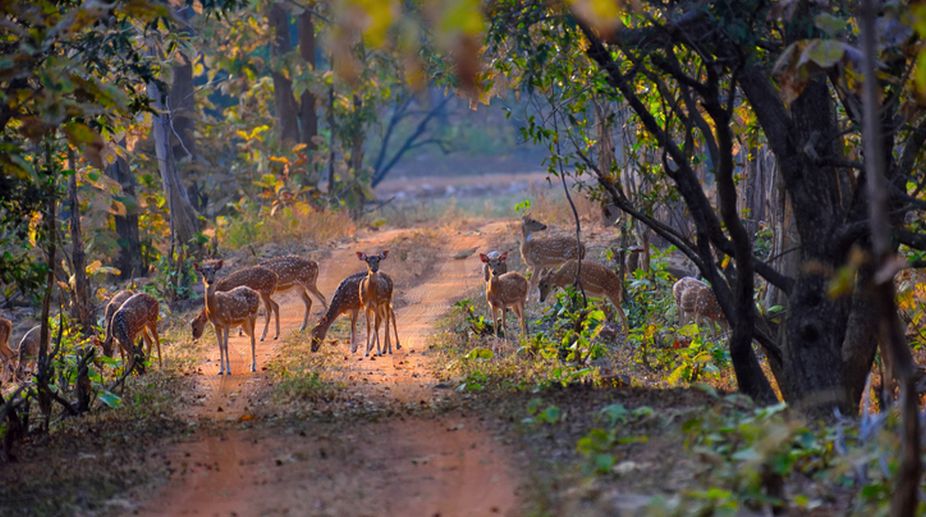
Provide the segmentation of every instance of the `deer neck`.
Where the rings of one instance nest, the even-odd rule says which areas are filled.
[[[210,286],[204,282],[204,286],[206,289],[204,300],[205,298],[205,310],[207,317],[208,317],[215,313],[216,305],[216,297],[217,283],[213,282]]]
[[[532,232],[530,231],[526,225],[522,224],[522,229],[521,227],[523,239],[522,247],[526,245],[528,241],[530,241],[532,236]]]

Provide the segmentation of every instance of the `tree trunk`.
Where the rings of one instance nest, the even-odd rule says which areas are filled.
[[[78,196],[76,166],[73,151],[69,149],[68,154],[71,169],[75,172],[69,177],[69,221],[71,241],[71,267],[74,280],[71,290],[71,309],[72,315],[79,324],[81,333],[86,336],[91,333],[93,325],[93,307],[90,295],[90,288],[86,270],[86,259],[80,222],[80,209]]]
[[[363,157],[364,159],[363,149],[365,136],[363,125],[358,119],[354,124],[354,131],[350,138],[350,158],[349,167],[353,174],[355,179],[359,179],[363,166]],[[358,95],[354,95],[353,99],[354,113],[354,117],[359,119],[359,113],[363,108],[363,104],[361,99]]]
[[[318,119],[316,109],[316,96],[307,90],[301,94],[300,105],[300,118],[302,142],[306,144],[309,151],[314,151],[316,147],[314,139],[318,132]],[[299,49],[301,57],[313,72],[316,66],[315,53],[316,44],[314,24],[311,11],[306,10],[299,16]]]
[[[173,154],[178,161],[195,161],[197,153],[195,142],[195,100],[193,82],[192,64],[187,57],[183,56],[183,63],[172,65],[173,79],[168,98],[169,108],[171,112],[172,130],[170,134]]]
[[[327,187],[329,196],[333,196],[335,189],[335,128],[334,105],[334,90],[333,85],[329,86],[328,97],[327,119],[329,134],[329,148],[328,171],[328,183]]]
[[[153,122],[152,130],[159,170],[161,177],[164,194],[167,199],[171,222],[172,231],[180,244],[189,244],[199,230],[198,217],[188,198],[186,190],[180,181],[170,142],[170,115],[166,108],[163,96],[156,82],[152,81],[147,84],[147,90],[152,106],[156,112],[152,118]]]
[[[138,204],[135,195],[135,180],[125,159],[118,156],[115,161],[105,168],[105,174],[115,180],[121,185],[124,196],[122,202],[126,210],[126,214],[114,216],[116,232],[118,236],[119,254],[116,260],[116,265],[121,271],[120,278],[126,279],[143,274],[140,239],[138,225]]]
[[[299,111],[292,90],[292,81],[281,69],[282,65],[281,59],[292,50],[289,31],[289,14],[279,3],[271,3],[268,14],[268,21],[272,32],[271,53],[273,60],[271,67],[271,74],[274,85],[274,94],[280,141],[287,146],[291,146],[300,141],[297,115]]]

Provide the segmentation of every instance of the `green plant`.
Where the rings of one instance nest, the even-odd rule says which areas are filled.
[[[642,406],[629,411],[624,405],[617,403],[602,407],[598,413],[599,421],[604,420],[605,427],[594,427],[578,440],[576,446],[579,453],[586,459],[585,467],[586,473],[605,474],[611,471],[617,461],[614,450],[617,446],[638,443],[644,443],[648,442],[648,437],[635,435],[623,436],[619,433],[623,425],[653,417],[654,410],[648,406]]]
[[[682,341],[676,341],[675,354],[673,361],[674,368],[666,379],[671,386],[682,382],[693,383],[699,381],[705,375],[718,376],[730,363],[729,351],[725,343],[710,339],[706,339],[698,325],[691,323],[678,329],[678,334],[687,340],[687,346],[682,346]]]
[[[558,406],[551,404],[547,405],[541,409],[544,403],[543,399],[537,398],[533,398],[528,402],[527,411],[529,416],[523,419],[522,423],[529,425],[540,424],[555,424],[564,420],[564,415],[562,411]]]

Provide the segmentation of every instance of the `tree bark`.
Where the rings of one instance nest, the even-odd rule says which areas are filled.
[[[105,168],[105,174],[115,180],[121,185],[124,196],[122,202],[126,210],[126,215],[114,215],[115,227],[118,238],[119,254],[116,260],[116,267],[120,269],[120,278],[127,279],[142,274],[143,270],[138,223],[138,205],[135,192],[135,180],[125,159],[118,156],[115,161]]]
[[[153,122],[152,131],[159,171],[161,176],[163,190],[168,202],[172,231],[181,245],[189,244],[199,230],[199,223],[197,213],[191,204],[186,191],[180,181],[170,142],[170,113],[166,108],[164,98],[156,81],[150,81],[147,86],[147,92],[155,112],[152,118]]]
[[[195,161],[197,153],[195,139],[195,122],[196,116],[193,83],[192,63],[183,55],[183,63],[172,65],[173,79],[168,98],[168,102],[171,113],[172,130],[170,135],[173,155],[180,161]]]
[[[299,110],[302,142],[306,144],[309,151],[314,151],[317,147],[314,140],[318,133],[318,118],[316,108],[316,96],[307,89],[301,96]],[[313,20],[313,14],[308,9],[299,16],[299,49],[301,58],[313,72],[316,66],[315,51],[316,47],[315,30]]]
[[[269,7],[268,18],[272,36],[271,45],[271,54],[273,61],[271,68],[271,74],[274,86],[274,98],[279,130],[279,137],[282,144],[290,147],[300,141],[300,136],[297,116],[299,112],[292,90],[292,82],[282,69],[283,65],[281,61],[293,48],[291,43],[289,29],[290,21],[288,12],[279,4],[275,2]]]
[[[70,165],[73,172],[69,179],[69,222],[71,242],[71,266],[74,282],[71,288],[71,309],[72,315],[78,323],[82,334],[86,336],[91,333],[93,325],[93,316],[94,312],[90,294],[90,288],[86,270],[86,255],[84,247],[80,221],[80,208],[78,196],[76,165],[73,151],[69,149],[68,154]]]

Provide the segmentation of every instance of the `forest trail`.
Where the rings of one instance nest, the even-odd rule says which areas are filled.
[[[300,515],[518,515],[517,488],[520,484],[510,454],[480,423],[478,417],[418,412],[413,416],[399,414],[367,421],[354,417],[318,424],[318,435],[292,429],[270,431],[260,426],[210,426],[164,455],[175,467],[162,491],[140,505],[140,513],[150,515],[258,515],[290,513]],[[384,261],[382,270],[396,277],[396,314],[402,346],[391,356],[364,358],[362,354],[364,327],[362,315],[358,321],[360,348],[351,356],[346,339],[332,345],[330,338],[321,346],[341,346],[345,357],[343,373],[349,395],[404,406],[423,405],[451,393],[432,376],[430,358],[424,353],[439,318],[448,311],[453,301],[483,282],[475,254],[458,261],[454,256],[477,248],[481,250],[501,238],[507,224],[496,221],[470,231],[459,231],[432,239],[433,258],[430,271],[395,271],[403,265],[398,259]],[[303,310],[301,300],[293,294],[278,298],[281,308],[281,340],[269,340],[258,344],[258,374],[247,373],[250,349],[247,337],[232,336],[229,347],[234,376],[218,377],[218,347],[210,346],[198,376],[200,402],[183,410],[189,417],[229,423],[250,419],[253,398],[269,381],[261,369],[279,350],[282,338],[300,327]],[[320,264],[319,288],[329,301],[340,279],[363,269],[354,251],[374,252],[416,230],[402,229],[368,234],[356,242],[334,249]],[[309,328],[317,321],[323,308],[315,302]],[[412,276],[417,280],[402,282],[399,278]]]

